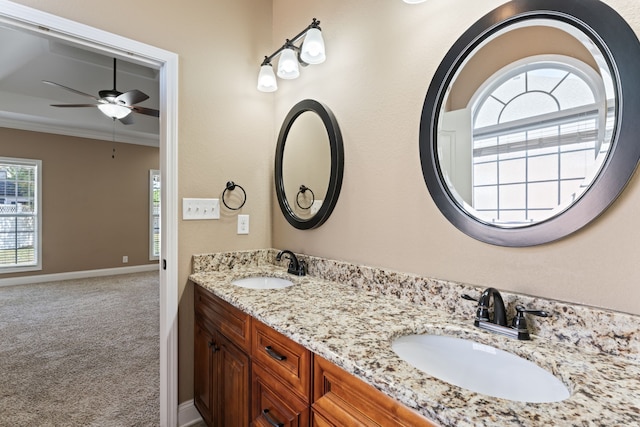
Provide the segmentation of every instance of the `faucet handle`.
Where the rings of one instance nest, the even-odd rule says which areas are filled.
[[[472,297],[467,294],[461,294],[461,298],[471,301],[477,302],[478,304],[476,311],[476,323],[479,321],[490,321],[489,314],[489,307],[485,305],[481,305],[480,300]]]
[[[519,315],[522,313],[526,313],[541,317],[550,317],[551,315],[547,312],[542,310],[532,309],[527,309],[523,306],[521,305],[517,305],[516,308],[517,315]]]
[[[298,266],[298,270],[297,272],[298,276],[305,276],[307,271],[307,269],[306,262],[303,260],[299,260]]]
[[[550,314],[545,311],[533,309],[527,309],[521,305],[516,305],[516,315],[512,321],[512,328],[518,330],[518,339],[529,339],[529,334],[528,327],[525,315],[527,313],[537,316],[542,317],[550,317]]]

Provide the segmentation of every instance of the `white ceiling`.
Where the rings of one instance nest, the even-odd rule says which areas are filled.
[[[94,100],[42,82],[48,80],[94,96],[98,99],[98,91],[113,88],[113,58],[86,49],[80,46],[47,38],[21,30],[0,25],[0,127],[13,128],[107,140],[114,140],[130,143],[155,146],[159,146],[159,118],[133,113],[134,123],[127,126],[118,121],[114,122],[95,108],[52,108],[49,104],[94,104]],[[137,105],[155,109],[159,109],[159,71],[118,58],[116,84],[120,92],[137,89],[147,94],[151,98]]]

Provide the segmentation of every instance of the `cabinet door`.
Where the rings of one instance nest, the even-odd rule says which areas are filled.
[[[396,427],[405,426],[436,427],[434,424],[416,412],[404,406],[373,387],[319,356],[314,355],[314,390],[313,394],[314,402],[312,406],[314,415],[313,419],[314,425],[321,426],[329,425],[340,426],[375,426]]]
[[[195,325],[194,348],[194,403],[207,425],[211,425],[213,410],[213,402],[212,377],[214,368],[212,347],[214,346],[214,340],[213,335],[197,321]]]
[[[252,379],[251,388],[252,392],[251,409],[252,427],[305,427],[309,425],[309,406],[307,402],[301,399],[286,385],[270,373],[259,364],[254,362],[252,366]]]
[[[334,427],[334,425],[329,421],[321,415],[319,414],[314,410],[313,412],[312,410],[312,419],[311,426],[314,427]]]
[[[314,427],[367,427],[393,426],[411,426],[411,424],[396,424],[386,423],[378,419],[376,414],[369,413],[353,406],[348,402],[341,399],[337,399],[333,394],[327,394],[321,398],[318,402],[313,404],[312,409],[312,421],[311,425]]]
[[[216,405],[214,413],[214,426],[227,427],[245,427],[249,425],[249,388],[250,382],[249,357],[219,332],[216,335],[216,346],[214,354],[216,367],[214,371],[213,383],[216,389],[216,394],[213,398]]]
[[[368,426],[381,427],[371,421],[368,423],[357,419],[340,407],[336,407],[336,412],[332,413],[328,416],[332,419],[330,420],[315,410],[312,410],[312,416],[311,427],[370,427]],[[325,414],[329,414],[326,411]]]

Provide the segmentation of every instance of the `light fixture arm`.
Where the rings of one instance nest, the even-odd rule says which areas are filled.
[[[299,41],[310,29],[315,28],[321,30],[320,26],[320,21],[313,17],[312,23],[292,38],[290,39],[286,39],[285,43],[278,49],[270,55],[265,57],[261,64],[261,66],[270,64],[272,60],[280,54],[281,54],[284,49],[289,48],[293,48],[298,54],[298,59],[301,48],[294,44]],[[303,61],[299,59],[300,63],[304,66],[309,65]]]
[[[309,25],[291,39],[287,39],[283,45],[269,56],[265,56],[261,64],[258,79],[257,90],[264,92],[274,92],[277,88],[277,80],[273,70],[272,62],[276,57],[280,55],[278,64],[277,77],[288,80],[294,79],[299,76],[299,65],[306,66],[312,64],[320,64],[326,59],[324,44],[319,21],[314,17],[310,25]],[[299,42],[300,46],[296,46],[295,42]]]

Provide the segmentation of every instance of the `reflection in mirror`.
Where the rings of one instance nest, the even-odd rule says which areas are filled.
[[[299,115],[291,126],[286,141],[286,149],[283,155],[282,173],[285,193],[287,200],[296,202],[291,204],[293,214],[302,219],[308,219],[317,213],[325,198],[330,179],[331,165],[331,155],[328,135],[320,116],[314,112],[308,111]]]
[[[425,98],[420,127],[420,154],[424,178],[434,202],[451,223],[470,236],[488,243],[505,246],[528,246],[546,243],[575,232],[596,218],[617,198],[631,178],[640,158],[640,145],[636,142],[640,131],[640,82],[636,76],[640,65],[640,43],[633,30],[615,10],[598,0],[513,0],[495,9],[477,21],[455,42],[436,71]]]
[[[317,101],[307,99],[296,104],[289,112],[283,123],[278,139],[275,160],[275,176],[276,193],[281,210],[289,223],[297,229],[310,229],[318,227],[326,221],[335,207],[341,187],[344,163],[342,136],[334,115],[326,106]]]
[[[542,221],[561,213],[579,199],[597,176],[609,151],[615,119],[615,96],[611,73],[602,54],[587,36],[568,24],[552,20],[532,19],[505,27],[488,39],[471,53],[450,84],[439,116],[437,149],[443,177],[454,199],[464,210],[481,221],[502,227],[522,227]]]

